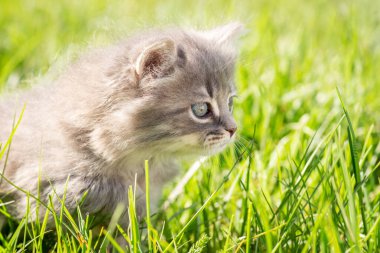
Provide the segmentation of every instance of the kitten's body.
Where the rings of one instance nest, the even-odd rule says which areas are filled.
[[[19,113],[26,103],[24,115],[13,138],[4,176],[16,185],[36,195],[39,183],[41,200],[48,203],[48,196],[54,190],[55,207],[60,206],[56,196],[62,197],[66,191],[66,206],[72,213],[86,191],[87,195],[81,208],[83,212],[97,214],[101,217],[110,216],[118,203],[127,203],[127,188],[137,180],[137,205],[142,211],[144,206],[144,160],[150,160],[152,199],[157,202],[162,185],[173,177],[177,168],[177,160],[187,155],[200,155],[221,150],[230,140],[236,126],[223,101],[230,96],[232,89],[234,51],[229,42],[230,38],[241,26],[233,24],[208,33],[186,32],[179,30],[146,33],[114,46],[90,52],[73,65],[55,81],[0,102],[0,142],[5,143],[10,134],[15,113]],[[2,179],[0,193],[16,201],[8,206],[15,216],[21,218],[25,213],[27,202],[26,194],[16,190]],[[214,106],[215,120],[207,120],[189,115],[189,106],[207,96],[211,97],[209,103]],[[125,216],[120,223],[128,223]],[[36,202],[30,199],[33,209]],[[0,163],[2,169],[5,156]],[[102,219],[107,225],[108,219]]]

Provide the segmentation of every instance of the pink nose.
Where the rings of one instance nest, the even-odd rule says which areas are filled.
[[[232,137],[236,131],[237,129],[237,127],[232,127],[230,128],[226,128],[225,130],[230,133],[230,137]]]

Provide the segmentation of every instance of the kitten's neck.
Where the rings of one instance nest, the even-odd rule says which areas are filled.
[[[179,159],[176,157],[171,156],[167,154],[158,153],[154,154],[141,150],[137,150],[112,161],[104,162],[100,169],[98,168],[102,174],[115,176],[120,175],[125,175],[129,177],[133,176],[138,175],[138,176],[144,174],[145,161],[148,161],[149,167],[151,171],[160,170],[166,167],[177,167]]]

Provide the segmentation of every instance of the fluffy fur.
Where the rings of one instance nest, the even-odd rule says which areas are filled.
[[[51,193],[56,207],[60,206],[57,197],[66,193],[66,206],[72,213],[86,191],[87,195],[81,207],[82,212],[94,214],[105,224],[118,203],[127,203],[127,188],[134,183],[137,174],[137,205],[141,212],[144,206],[144,160],[150,160],[152,199],[156,203],[163,184],[175,175],[178,161],[185,156],[208,155],[219,151],[232,141],[236,125],[228,106],[234,91],[233,79],[235,55],[234,40],[241,30],[241,25],[234,23],[208,31],[186,31],[178,29],[146,32],[135,36],[116,45],[92,51],[73,64],[55,81],[0,101],[0,142],[5,143],[10,134],[14,115],[26,104],[24,115],[13,139],[4,175],[11,182],[37,196],[37,188],[39,183],[41,200],[48,203],[48,197]],[[26,212],[27,196],[3,180],[0,186],[1,198],[17,200],[8,207],[15,216],[21,218]],[[195,117],[190,105],[206,101],[211,107],[211,114],[203,118]],[[121,223],[128,224],[127,217],[122,217]],[[37,204],[31,199],[32,210]],[[0,164],[3,169],[5,156]],[[40,216],[46,211],[42,207]]]

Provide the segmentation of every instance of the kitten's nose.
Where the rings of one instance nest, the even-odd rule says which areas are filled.
[[[237,127],[228,127],[230,128],[226,128],[225,130],[230,133],[230,138],[233,136],[237,129]]]

